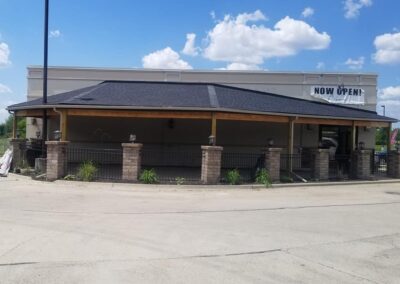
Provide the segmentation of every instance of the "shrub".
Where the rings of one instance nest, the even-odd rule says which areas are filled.
[[[231,185],[235,185],[239,184],[240,180],[240,174],[238,170],[236,169],[232,169],[227,172],[226,177],[227,182]]]
[[[265,169],[261,169],[257,171],[256,176],[256,183],[261,184],[262,184],[266,187],[271,187],[272,185],[271,179],[269,174],[267,170]]]
[[[79,180],[86,181],[93,181],[96,173],[97,173],[98,170],[94,163],[92,161],[88,161],[83,163],[79,166],[77,176]]]
[[[177,185],[181,185],[184,184],[185,180],[185,178],[181,177],[176,177],[175,180]]]
[[[146,184],[153,184],[158,182],[158,178],[156,173],[154,169],[151,169],[147,170],[143,170],[139,178],[140,181]]]

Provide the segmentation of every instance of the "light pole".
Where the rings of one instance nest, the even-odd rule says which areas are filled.
[[[45,2],[44,26],[44,53],[43,76],[43,96],[42,101],[43,105],[47,105],[47,83],[48,55],[48,33],[49,11],[49,0],[44,0]],[[47,139],[47,111],[44,107],[43,111],[42,134],[42,140],[43,138],[42,147],[42,156],[46,158],[46,147],[45,143]]]
[[[385,105],[381,105],[381,106],[383,109],[383,116],[385,116]]]

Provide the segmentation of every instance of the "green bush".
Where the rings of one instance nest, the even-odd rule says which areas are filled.
[[[93,181],[96,173],[97,173],[98,170],[94,163],[92,161],[89,161],[85,162],[79,166],[77,176],[79,180],[86,181]]]
[[[266,187],[271,187],[272,185],[271,179],[269,174],[267,170],[265,169],[261,169],[257,171],[256,176],[256,183],[261,184],[262,184]]]
[[[227,172],[226,177],[227,182],[231,185],[236,185],[240,183],[240,174],[238,170],[236,169],[232,169]]]
[[[185,178],[181,177],[176,177],[175,180],[177,185],[181,185],[184,184],[185,180]]]
[[[146,184],[153,184],[158,182],[158,178],[156,173],[154,169],[149,169],[151,170],[143,170],[139,178],[140,181]]]

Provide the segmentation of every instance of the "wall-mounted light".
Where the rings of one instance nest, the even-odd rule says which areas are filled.
[[[268,146],[271,147],[274,145],[274,140],[271,138],[269,138],[268,141]]]
[[[55,130],[53,133],[54,139],[55,141],[59,141],[61,140],[62,132],[59,130]]]
[[[136,139],[136,135],[134,134],[130,134],[129,139],[129,140],[131,143],[135,143]]]
[[[361,142],[358,143],[359,147],[359,150],[364,150],[365,146],[365,143],[361,141]]]
[[[215,136],[211,135],[208,137],[209,141],[209,145],[215,146]]]
[[[306,130],[311,131],[312,129],[312,128],[311,124],[306,124]]]
[[[41,133],[40,131],[36,131],[36,135],[37,139],[40,139]]]
[[[36,125],[37,123],[37,122],[36,118],[32,118],[31,121],[32,125]]]

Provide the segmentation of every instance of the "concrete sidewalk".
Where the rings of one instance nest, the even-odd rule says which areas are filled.
[[[165,186],[100,183],[89,183],[58,181],[53,183],[35,181],[21,176],[11,175],[0,180],[0,283],[397,283],[400,278],[400,183],[392,183],[345,185],[288,187],[250,190],[244,187],[221,187],[211,190],[206,186]]]

